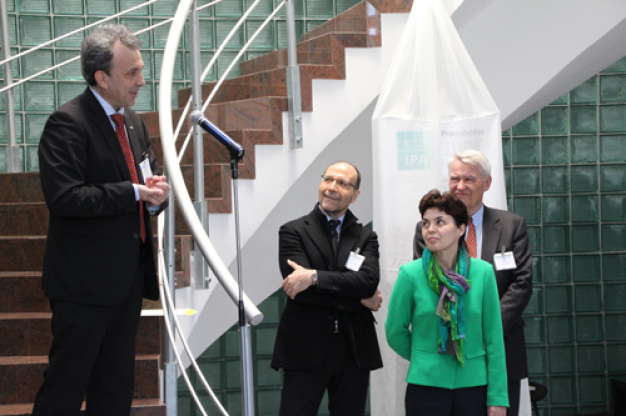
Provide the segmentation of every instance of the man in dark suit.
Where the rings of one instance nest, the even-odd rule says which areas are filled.
[[[532,296],[532,257],[524,219],[520,216],[506,211],[490,208],[483,205],[483,195],[490,187],[492,179],[490,163],[482,153],[474,150],[465,150],[454,155],[449,163],[449,191],[464,202],[476,230],[477,257],[494,264],[500,300],[506,356],[510,406],[507,412],[509,416],[518,414],[520,397],[520,381],[528,376],[524,329],[523,312]],[[414,258],[420,258],[424,247],[421,220],[416,227],[414,242]],[[515,260],[515,266],[504,262],[512,258]]]
[[[342,416],[363,415],[365,411],[370,371],[382,366],[372,311],[380,307],[382,298],[377,288],[379,281],[379,248],[376,234],[359,223],[348,207],[359,195],[360,175],[356,167],[346,162],[336,162],[326,169],[319,187],[319,202],[308,215],[284,224],[279,230],[279,264],[284,279],[282,286],[288,297],[278,329],[272,362],[273,369],[284,368],[284,380],[280,412],[281,416],[308,416],[317,414],[324,392],[328,389],[330,415]]]
[[[155,215],[167,206],[169,187],[164,177],[156,175],[158,168],[145,124],[129,107],[134,105],[139,89],[145,85],[139,39],[122,25],[101,26],[84,39],[81,51],[82,73],[89,86],[83,93],[59,108],[48,119],[41,138],[39,156],[42,187],[50,215],[43,269],[43,286],[51,306],[53,339],[43,383],[35,399],[34,416],[61,415],[66,416],[79,415],[82,401],[86,397],[86,411],[89,416],[129,415],[134,387],[135,341],[143,297],[156,300],[159,296],[149,214]]]

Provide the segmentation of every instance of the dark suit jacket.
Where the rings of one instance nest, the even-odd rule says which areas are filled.
[[[525,340],[523,328],[525,324],[522,315],[532,295],[532,256],[527,233],[525,220],[520,216],[506,211],[484,207],[481,259],[493,264],[493,257],[496,252],[507,251],[513,252],[517,266],[514,270],[495,271],[499,291],[507,364],[508,379],[512,381],[519,380],[528,376]],[[417,224],[414,239],[414,258],[420,258],[425,245],[422,235],[422,225],[421,221]]]
[[[317,269],[319,277],[318,285],[310,287],[296,296],[294,301],[289,298],[279,324],[272,362],[273,368],[302,369],[318,368],[325,356],[333,329],[333,322],[336,317],[341,321],[341,333],[346,336],[357,365],[362,368],[373,369],[381,367],[382,363],[374,324],[375,320],[371,310],[361,305],[360,299],[369,298],[374,294],[379,283],[379,255],[377,235],[361,225],[350,211],[346,214],[339,238],[337,261],[333,261],[333,252],[326,219],[317,206],[308,215],[287,223],[279,229],[279,264],[284,279],[293,271],[287,264],[288,258],[306,268]],[[344,267],[350,252],[358,248],[365,259],[359,271],[351,271]]]
[[[129,171],[116,134],[104,110],[90,90],[86,89],[84,93],[58,108],[48,119],[43,132],[39,148],[40,173],[43,192],[50,214],[50,219],[44,258],[43,275],[44,291],[49,298],[91,304],[111,304],[119,302],[127,296],[138,267],[144,269],[144,296],[151,299],[159,299],[149,215],[145,215],[147,240],[146,245],[151,254],[140,263],[139,204],[136,200]],[[149,154],[153,174],[158,174],[158,165],[152,151],[147,129],[141,118],[130,109],[125,109],[125,123],[141,183],[144,179],[138,164]]]

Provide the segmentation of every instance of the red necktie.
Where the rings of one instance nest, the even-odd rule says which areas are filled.
[[[470,215],[468,225],[468,232],[466,240],[468,251],[470,257],[477,258],[477,250],[476,231],[472,219]]]
[[[116,128],[115,130],[126,161],[127,166],[130,172],[133,183],[139,184],[139,180],[132,151],[126,133],[124,125],[124,115],[116,113],[111,116],[115,124]],[[146,232],[145,228],[143,204],[140,200],[139,209],[140,207],[140,235],[142,242],[145,242]]]

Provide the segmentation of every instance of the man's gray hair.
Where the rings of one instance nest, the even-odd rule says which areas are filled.
[[[97,85],[95,77],[95,73],[100,70],[104,71],[106,74],[110,74],[111,65],[113,60],[113,53],[112,48],[118,41],[123,45],[134,50],[138,50],[141,46],[141,42],[139,38],[126,27],[122,25],[100,25],[91,33],[84,38],[81,48],[81,63],[82,75],[89,85]]]
[[[455,153],[449,161],[448,165],[449,171],[451,164],[454,160],[458,160],[465,164],[481,167],[480,168],[483,180],[486,180],[491,174],[491,166],[489,160],[481,152],[476,150],[468,149]]]

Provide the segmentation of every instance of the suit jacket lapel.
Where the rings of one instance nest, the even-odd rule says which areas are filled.
[[[305,231],[309,237],[311,242],[316,246],[324,259],[332,259],[333,257],[332,245],[330,244],[329,237],[328,228],[323,225],[318,217],[318,213],[314,211],[320,208],[315,208],[309,215],[305,225]]]
[[[118,169],[123,178],[130,181],[132,180],[117,136],[109,118],[100,104],[88,87],[85,93],[87,107],[92,114],[92,119],[89,121],[93,124],[95,133],[100,136],[100,140],[105,143],[108,149],[114,157]]]
[[[494,216],[491,210],[486,206],[484,207],[483,222],[482,245],[481,259],[493,263],[493,255],[500,249],[497,247],[501,234],[501,224],[499,219]]]

